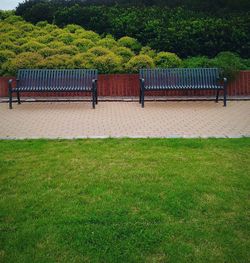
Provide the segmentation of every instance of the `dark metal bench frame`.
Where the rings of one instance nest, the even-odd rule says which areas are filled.
[[[82,69],[81,71],[92,72],[95,77],[95,78],[91,79],[91,84],[89,82],[89,86],[83,86],[79,89],[75,89],[70,86],[66,87],[58,87],[58,85],[56,89],[42,89],[38,87],[35,90],[30,88],[25,88],[21,91],[19,87],[20,79],[16,78],[16,88],[13,87],[13,79],[10,79],[8,83],[9,103],[9,109],[12,109],[13,97],[13,93],[17,93],[17,98],[18,104],[21,104],[20,93],[23,92],[91,92],[92,94],[92,108],[95,108],[95,105],[98,104],[98,88],[97,81],[98,71],[96,70],[84,70]],[[75,69],[77,70],[57,70],[62,72],[70,71],[74,72],[80,69]],[[52,72],[54,70],[46,70],[47,72],[51,71]],[[44,71],[39,69],[40,70],[33,70],[36,71]],[[83,78],[83,83],[85,83],[84,80]],[[19,70],[19,72],[21,71],[23,70]],[[90,90],[90,84],[91,88]]]
[[[162,70],[169,71],[174,70],[172,71],[188,70],[186,69],[177,68],[179,69],[174,69],[168,68],[170,69],[140,69],[140,80],[139,101],[140,105],[141,104],[142,108],[144,108],[145,100],[145,92],[148,91],[152,91],[173,90],[216,90],[216,98],[215,100],[217,104],[219,97],[219,93],[222,89],[223,91],[223,103],[225,107],[227,103],[227,78],[220,78],[219,75],[219,69],[215,68],[211,68],[195,69],[193,70],[201,70],[204,72],[203,73],[207,71],[212,69],[218,71],[218,75],[216,79],[217,84],[213,88],[209,87],[206,88],[206,84],[201,88],[195,88],[191,86],[186,86],[186,87],[175,85],[177,86],[164,86],[164,85],[159,88],[159,85],[161,85],[161,83],[157,83],[157,85],[153,85],[150,87],[146,86],[146,83],[148,79],[145,79],[145,72],[147,77],[150,77],[150,75],[146,73],[154,71],[157,75],[158,72],[162,72]],[[223,85],[218,84],[222,80],[223,84]],[[167,78],[167,76],[164,77]]]

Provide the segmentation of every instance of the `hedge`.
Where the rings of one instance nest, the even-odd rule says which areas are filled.
[[[89,31],[77,25],[68,25],[62,29],[46,22],[39,22],[37,25],[33,25],[16,16],[11,15],[5,17],[0,20],[0,75],[15,75],[18,69],[25,68],[71,68],[97,68],[100,73],[137,73],[140,68],[153,68],[157,67],[161,68],[172,67],[202,67],[215,66],[223,68],[226,74],[232,78],[239,69],[245,69],[249,68],[249,59],[242,59],[236,54],[229,52],[222,52],[212,59],[205,57],[182,59],[175,54],[170,52],[158,52],[147,46],[143,47],[136,39],[128,36],[121,37],[117,40],[110,35],[103,37],[92,31]]]

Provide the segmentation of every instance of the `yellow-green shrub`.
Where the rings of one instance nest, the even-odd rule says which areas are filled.
[[[94,67],[93,62],[95,58],[95,55],[90,53],[85,52],[87,53],[81,53],[76,55],[72,58],[75,68],[84,68],[89,69]]]
[[[111,49],[114,47],[118,46],[118,44],[114,39],[110,38],[104,38],[102,39],[97,42],[98,47],[99,46],[100,46]]]
[[[59,35],[58,34],[57,39],[67,45],[71,44],[74,40],[74,36],[70,33],[63,33]]]
[[[155,58],[155,63],[157,67],[162,68],[171,68],[180,67],[180,66],[182,62],[181,60],[176,54],[168,52],[159,52]]]
[[[20,51],[20,47],[9,41],[4,42],[0,43],[0,50],[8,50],[12,51],[16,53],[19,53]]]
[[[38,53],[44,57],[46,58],[47,57],[52,56],[58,54],[58,53],[57,49],[54,49],[49,47],[45,47],[45,48],[39,50]]]
[[[59,54],[63,54],[74,55],[78,53],[79,51],[77,47],[72,45],[68,45],[70,46],[64,46],[57,49],[57,53]]]
[[[21,46],[21,52],[34,52],[46,47],[45,45],[35,41],[30,41],[26,43]]]
[[[134,38],[126,36],[123,37],[118,40],[119,45],[129,48],[134,51],[137,52],[141,49],[141,44]]]
[[[121,71],[122,69],[121,62],[122,64],[122,58],[118,56],[111,52],[109,54],[97,57],[94,58],[93,63],[94,68],[99,69],[97,70],[101,73],[116,73]]]
[[[55,69],[72,69],[74,68],[74,64],[70,55],[65,55],[66,54],[62,55],[56,55],[48,57],[40,61],[40,62],[37,66],[39,67],[37,68]]]
[[[138,73],[139,69],[144,68],[153,68],[155,67],[154,62],[152,58],[146,55],[137,55],[129,60],[127,64],[126,63],[125,68],[127,72]]]
[[[77,39],[73,41],[72,44],[73,45],[74,45],[82,52],[84,52],[93,47],[94,47],[95,44],[89,39]]]
[[[74,33],[78,30],[83,28],[82,27],[78,25],[74,24],[68,24],[64,29],[65,31],[70,33]]]
[[[96,56],[101,56],[110,54],[112,52],[108,49],[103,47],[97,46],[98,47],[94,47],[88,50],[88,53],[94,54]]]
[[[133,51],[128,48],[124,47],[116,47],[112,49],[113,52],[118,55],[122,57],[123,61],[123,63],[126,63],[127,62],[135,55]]]
[[[51,48],[57,49],[65,46],[66,45],[62,42],[58,41],[53,41],[47,44],[47,46]]]
[[[144,46],[146,47],[142,47],[140,53],[138,54],[143,55],[147,55],[152,58],[154,59],[155,58],[157,54],[155,50],[152,49],[148,46]]]
[[[0,65],[8,60],[9,60],[15,57],[16,55],[15,53],[9,50],[0,50]]]
[[[27,68],[28,69],[37,68],[39,63],[43,60],[43,58],[40,54],[31,52],[25,52],[18,55],[14,58],[10,60],[3,64],[2,68],[5,74],[11,75],[15,75],[19,69],[23,69]]]

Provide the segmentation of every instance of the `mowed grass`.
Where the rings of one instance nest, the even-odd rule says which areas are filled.
[[[54,140],[0,141],[1,217],[1,237],[0,262],[217,262],[250,262],[249,239],[250,138],[238,139],[123,139],[87,140]]]

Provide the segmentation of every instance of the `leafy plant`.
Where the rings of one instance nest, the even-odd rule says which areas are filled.
[[[180,67],[181,63],[181,60],[176,54],[168,52],[161,52],[157,54],[155,58],[155,63],[157,67],[164,68],[171,68]]]
[[[146,55],[139,55],[132,57],[125,66],[125,67],[128,72],[137,73],[139,72],[139,69],[144,68],[154,68],[155,66],[154,62],[152,58]]]

